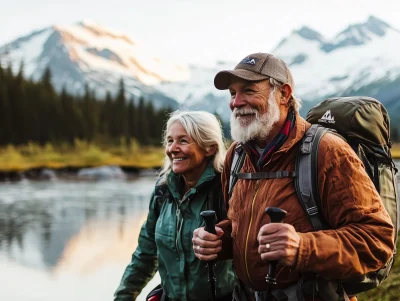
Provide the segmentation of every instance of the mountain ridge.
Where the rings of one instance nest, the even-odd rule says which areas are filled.
[[[221,70],[234,68],[236,62],[219,61],[214,65],[209,67],[173,63],[170,59],[159,57],[154,49],[148,49],[134,38],[123,33],[109,29],[92,21],[87,20],[71,25],[56,25],[32,32],[0,47],[0,63],[12,62],[15,69],[23,60],[24,70],[29,78],[38,79],[46,67],[50,66],[55,87],[59,91],[64,87],[69,91],[75,93],[83,93],[86,83],[99,96],[104,95],[106,91],[116,93],[119,81],[123,78],[126,88],[127,94],[136,98],[143,96],[152,100],[156,108],[167,106],[171,108],[201,109],[218,113],[224,121],[229,120],[230,111],[227,109],[228,93],[214,88],[213,81],[215,74]],[[345,96],[360,93],[377,98],[390,108],[399,108],[396,100],[400,95],[397,85],[400,81],[400,60],[394,46],[400,43],[400,31],[374,16],[370,16],[365,22],[349,25],[331,38],[325,37],[316,30],[306,26],[294,30],[280,41],[271,53],[280,57],[288,63],[293,73],[296,84],[295,95],[305,100],[307,106],[330,96]]]

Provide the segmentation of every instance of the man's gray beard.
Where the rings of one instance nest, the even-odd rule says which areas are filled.
[[[250,140],[258,138],[258,139],[263,140],[267,138],[270,133],[272,128],[274,124],[278,122],[280,118],[280,113],[279,108],[274,95],[274,90],[272,90],[269,95],[267,112],[261,115],[260,116],[257,110],[250,108],[244,108],[240,109],[236,108],[232,111],[230,119],[231,133],[232,138],[236,141],[243,143]],[[256,113],[256,118],[248,125],[242,126],[240,121],[235,117],[238,113],[245,114],[252,113]]]

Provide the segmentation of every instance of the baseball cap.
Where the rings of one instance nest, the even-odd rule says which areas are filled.
[[[250,81],[258,81],[272,78],[284,84],[289,84],[294,91],[294,80],[289,68],[285,62],[277,57],[267,53],[256,53],[247,56],[239,62],[239,64],[232,70],[225,70],[217,73],[214,79],[214,84],[217,89],[222,90],[228,89],[231,82],[231,77],[233,76]]]

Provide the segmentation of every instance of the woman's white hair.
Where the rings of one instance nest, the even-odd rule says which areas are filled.
[[[168,132],[172,124],[177,121],[180,122],[188,135],[192,139],[198,144],[201,149],[207,151],[214,145],[216,149],[215,153],[212,157],[214,169],[221,173],[226,153],[226,149],[222,132],[221,124],[214,114],[204,111],[182,111],[178,110],[172,113],[171,113],[166,125],[163,136],[163,143],[165,147],[167,144],[167,138]],[[163,167],[159,173],[163,183],[171,169],[171,163],[169,157],[165,155]]]
[[[296,97],[292,94],[290,100],[289,98],[288,106],[292,108],[294,111],[298,112],[301,107],[302,103],[301,99]],[[269,78],[269,82],[271,86],[274,90],[274,92],[276,88],[279,88],[283,86],[284,85],[280,82],[272,78]],[[291,88],[294,89],[294,87]]]

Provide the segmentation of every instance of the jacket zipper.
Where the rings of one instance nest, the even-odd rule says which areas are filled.
[[[253,213],[255,200],[258,192],[260,180],[257,180],[255,189],[255,193],[253,199],[251,209],[251,215],[248,229],[247,234],[245,248],[245,263],[247,275],[250,282],[251,283],[254,285],[250,277],[249,269],[247,259],[248,247],[248,243],[250,231],[253,219]]]
[[[187,192],[186,192],[182,199],[178,203],[176,211],[176,234],[175,245],[177,252],[178,257],[180,260],[180,255],[179,251],[178,240],[180,237],[181,233],[181,228],[183,224],[183,218],[182,216],[182,221],[180,221],[180,208],[181,204],[185,201],[187,195],[190,190]]]
[[[178,245],[179,229],[179,205],[176,210],[176,233],[175,246],[177,251],[177,255],[180,260],[179,248]]]

